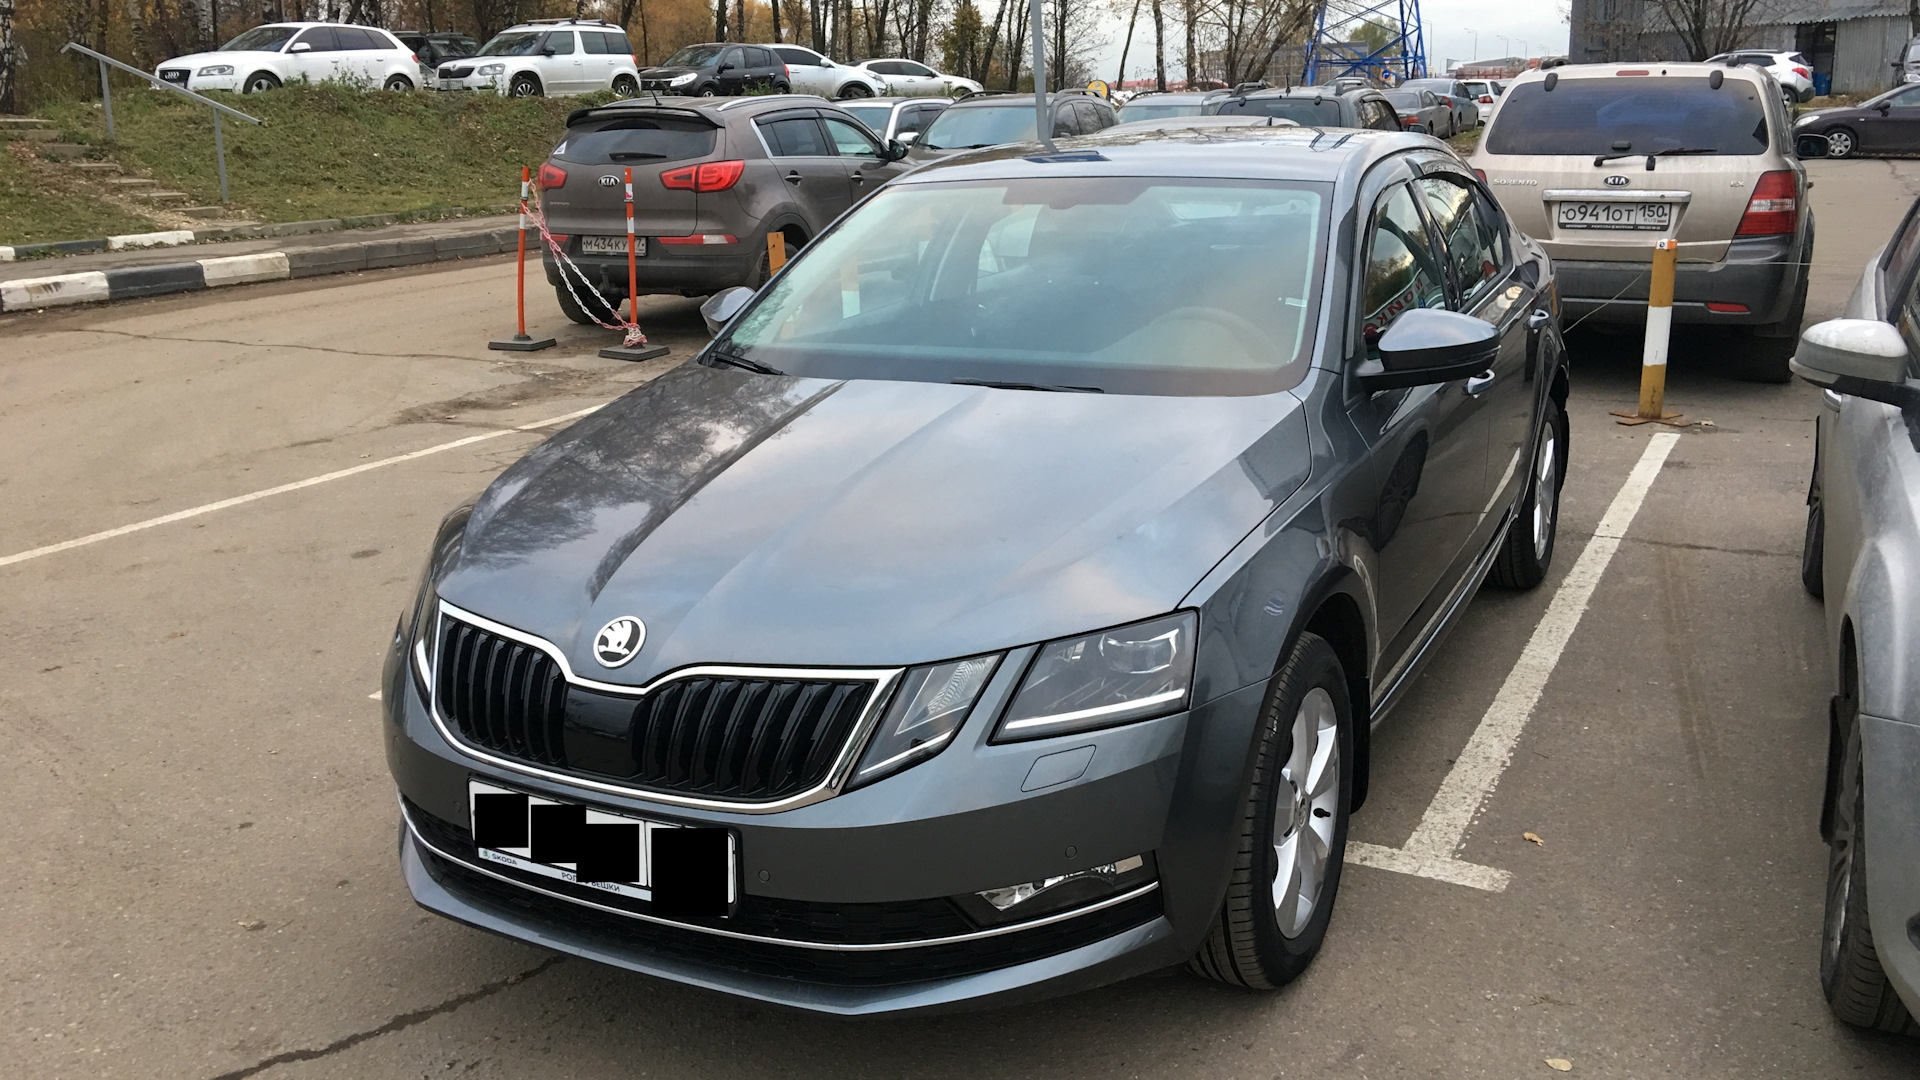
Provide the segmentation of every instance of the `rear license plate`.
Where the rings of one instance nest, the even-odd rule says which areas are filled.
[[[1611,229],[1645,231],[1664,231],[1670,229],[1672,203],[1633,203],[1600,201],[1584,202],[1567,201],[1558,204],[1557,223],[1561,229]]]
[[[582,235],[581,240],[581,250],[583,254],[625,254],[627,250],[627,239],[626,235],[604,236]],[[646,253],[646,238],[635,236],[634,241],[635,256],[644,257]]]
[[[650,902],[660,916],[726,915],[737,900],[737,843],[731,830],[686,827],[638,818],[493,785],[469,778],[469,802],[478,858],[534,874]]]

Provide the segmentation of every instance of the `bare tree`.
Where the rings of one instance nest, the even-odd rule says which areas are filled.
[[[1749,27],[1770,13],[1774,0],[1646,0],[1650,15],[1649,22],[1656,31],[1672,31],[1692,61],[1703,61],[1714,55],[1743,47]]]
[[[1165,50],[1165,25],[1163,15],[1162,0],[1151,0],[1151,5],[1155,36],[1155,67],[1156,89],[1164,93],[1168,87],[1166,75]]]
[[[14,0],[0,0],[0,113],[12,113],[17,111],[15,86],[16,82],[16,46],[14,22],[15,10]]]

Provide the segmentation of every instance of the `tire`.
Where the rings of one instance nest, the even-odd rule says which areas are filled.
[[[615,322],[617,318],[617,301],[610,301],[600,293],[575,276],[573,283],[574,289],[570,291],[565,280],[556,286],[556,298],[564,316],[575,324],[593,326],[603,322]],[[574,290],[579,293],[586,305],[598,305],[591,314],[574,300]],[[570,272],[563,268],[561,272],[564,276]]]
[[[617,97],[624,99],[636,96],[639,92],[637,80],[625,75],[615,76],[610,87]]]
[[[1869,918],[1866,882],[1867,838],[1864,827],[1864,794],[1861,740],[1856,695],[1849,695],[1843,719],[1847,726],[1838,787],[1834,797],[1821,948],[1820,974],[1822,990],[1835,1017],[1853,1026],[1889,1033],[1920,1034],[1920,1029],[1890,983],[1876,952]]]
[[[1196,973],[1228,984],[1257,989],[1276,989],[1303,974],[1321,947],[1333,912],[1343,864],[1352,788],[1352,716],[1345,671],[1329,643],[1313,633],[1303,633],[1273,680],[1263,708],[1252,778],[1238,817],[1239,833],[1232,874],[1218,914],[1189,966]]]
[[[1509,589],[1531,589],[1543,581],[1550,566],[1557,537],[1558,505],[1569,454],[1569,422],[1563,407],[1549,395],[1525,492],[1490,571],[1493,582]]]
[[[513,77],[509,85],[508,96],[515,98],[523,98],[537,96],[544,96],[543,89],[538,79],[530,73],[523,73]]]
[[[874,96],[872,89],[864,83],[856,82],[850,82],[841,88],[837,96],[840,99],[870,98]]]
[[[1799,103],[1798,95],[1792,87],[1782,85],[1782,92],[1783,101],[1791,120],[1793,108]]]
[[[1837,159],[1852,157],[1858,150],[1857,136],[1850,129],[1836,128],[1826,134],[1828,145],[1828,157]]]
[[[388,78],[383,86],[384,90],[392,92],[408,92],[415,89],[415,84],[405,76],[396,74]]]
[[[1824,515],[1819,471],[1818,452],[1807,496],[1807,515],[1800,564],[1801,581],[1806,592],[1815,599],[1824,599]]]
[[[282,84],[281,80],[270,72],[261,71],[249,75],[242,85],[242,94],[260,93],[280,88]]]
[[[1796,287],[1794,299],[1786,316],[1776,322],[1753,327],[1750,331],[1750,351],[1741,375],[1749,381],[1779,384],[1791,382],[1792,374],[1789,363],[1797,348],[1800,329],[1804,320],[1809,278],[1802,276]]]

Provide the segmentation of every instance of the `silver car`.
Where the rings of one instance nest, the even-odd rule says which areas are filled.
[[[762,46],[770,50],[787,66],[792,92],[814,94],[831,99],[868,98],[887,93],[887,83],[863,68],[837,63],[811,49],[791,44],[768,43]]]
[[[1825,996],[1839,1019],[1864,1028],[1920,1034],[1912,1016],[1920,1006],[1920,737],[1920,681],[1916,681],[1914,629],[1920,626],[1920,501],[1920,385],[1912,379],[1920,346],[1920,205],[1917,201],[1887,247],[1870,262],[1847,306],[1844,318],[1809,327],[1793,362],[1793,371],[1823,388],[1802,564],[1803,585],[1824,603],[1836,691],[1829,710],[1829,750],[1821,829],[1829,850],[1820,971]]]
[[[1761,381],[1785,381],[1804,310],[1814,231],[1804,167],[1794,154],[1785,107],[1772,78],[1755,68],[1675,63],[1581,65],[1524,73],[1502,95],[1468,163],[1481,174],[1521,229],[1540,241],[1554,260],[1570,318],[1637,323],[1645,318],[1654,243],[1668,237],[1679,242],[1679,264],[1672,309],[1673,322],[1737,327],[1752,336],[1742,349],[1747,376]]]

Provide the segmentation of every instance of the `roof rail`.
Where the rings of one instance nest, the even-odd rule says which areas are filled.
[[[572,24],[595,25],[612,27],[618,25],[603,19],[570,18],[532,19],[525,20],[521,25],[553,25]]]

